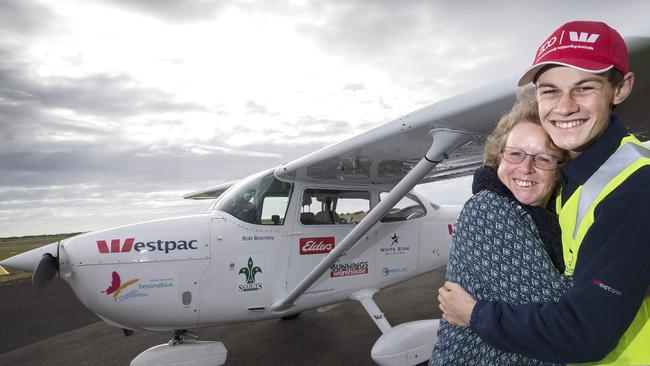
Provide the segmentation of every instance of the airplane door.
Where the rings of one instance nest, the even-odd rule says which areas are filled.
[[[220,197],[211,208],[212,215],[210,223],[210,243],[213,255],[210,266],[202,282],[202,299],[211,304],[211,307],[202,307],[200,317],[204,323],[220,321],[256,320],[268,315],[268,309],[279,286],[285,286],[284,276],[288,261],[287,254],[291,236],[287,233],[287,217],[293,192],[293,184],[275,179],[274,172],[270,170],[250,177],[238,183]]]
[[[276,249],[284,237],[279,230],[273,227],[262,231],[259,226],[246,224],[224,215],[224,217],[212,218],[210,224],[210,238],[212,250],[212,259],[209,267],[202,279],[201,293],[202,303],[200,314],[201,323],[213,323],[227,321],[252,320],[260,316],[271,300],[269,288],[276,261]]]
[[[368,211],[370,206],[370,195],[368,191],[354,190],[306,188],[301,194],[302,203],[293,235],[289,257],[289,268],[287,274],[287,291],[292,290],[352,229],[365,215]],[[305,296],[339,292],[354,288],[363,287],[370,283],[373,276],[372,271],[375,255],[363,242],[367,240],[363,240],[345,254],[309,289],[305,292]]]

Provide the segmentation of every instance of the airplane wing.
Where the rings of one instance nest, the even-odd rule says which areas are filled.
[[[472,137],[471,143],[460,148],[433,169],[420,183],[424,183],[470,173],[481,163],[485,138],[491,131],[496,121],[511,108],[515,100],[516,93],[514,76],[438,102],[347,140],[330,146],[278,167],[274,173],[279,179],[291,181],[295,180],[320,182],[394,185],[401,180],[424,155],[432,144],[431,130],[442,128],[463,131]]]
[[[239,181],[232,181],[213,186],[186,194],[182,197],[185,199],[214,199],[218,197],[230,187]]]
[[[396,185],[422,157],[431,145],[432,138],[429,131],[439,128],[447,128],[468,133],[473,137],[471,143],[456,150],[433,169],[419,183],[425,183],[470,174],[481,164],[485,139],[495,126],[501,116],[510,110],[516,98],[516,82],[521,75],[517,74],[430,105],[405,116],[347,140],[330,146],[278,167],[274,174],[280,179],[290,181],[336,182]],[[643,140],[650,138],[650,122],[647,115],[647,102],[650,98],[650,37],[631,37],[626,39],[630,52],[630,69],[635,72],[636,79],[633,93],[617,111],[626,123],[629,130]]]

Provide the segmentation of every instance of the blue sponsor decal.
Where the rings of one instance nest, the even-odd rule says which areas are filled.
[[[385,267],[384,266],[383,271],[384,276],[388,276],[392,274],[399,273],[405,273],[407,272],[407,268],[406,267],[396,268],[391,268]]]

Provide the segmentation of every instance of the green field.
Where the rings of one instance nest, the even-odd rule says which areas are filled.
[[[77,235],[82,233],[70,233],[66,234],[46,235],[34,236],[12,237],[0,238],[0,260],[2,260],[44,245],[60,241],[66,238]],[[0,276],[0,282],[4,282],[17,279],[31,277],[31,273],[21,272],[13,272],[8,275]]]

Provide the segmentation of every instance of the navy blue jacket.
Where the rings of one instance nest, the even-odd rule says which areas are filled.
[[[605,198],[596,208],[594,214],[595,220],[582,242],[574,273],[574,286],[564,294],[557,303],[513,305],[504,303],[479,301],[474,308],[470,323],[470,328],[489,344],[506,351],[524,354],[538,359],[557,362],[580,362],[599,361],[611,351],[632,321],[649,289],[650,279],[650,166],[638,170]],[[612,115],[607,131],[586,150],[564,168],[563,202],[598,169],[618,147],[622,138],[627,135],[627,131],[617,115]],[[610,289],[605,289],[595,283],[606,284]]]

